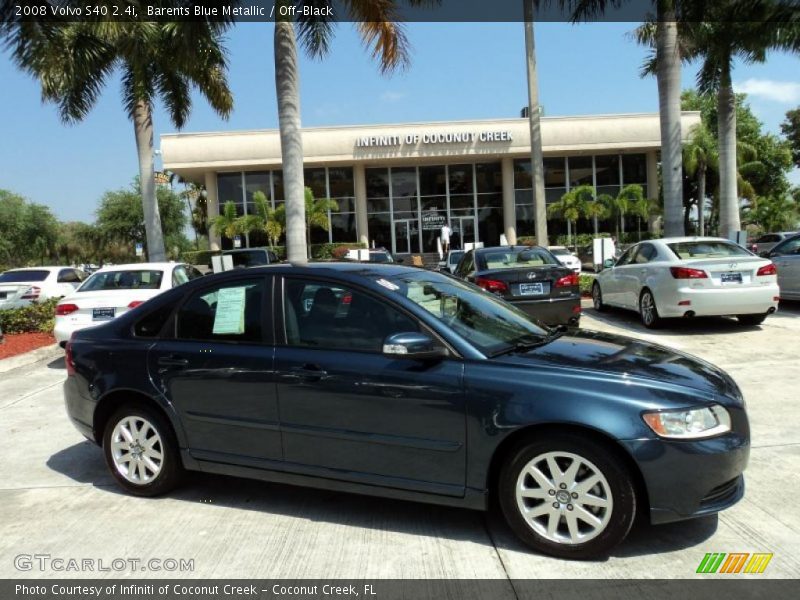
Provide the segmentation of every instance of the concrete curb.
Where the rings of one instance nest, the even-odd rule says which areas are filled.
[[[63,355],[63,349],[57,343],[51,345],[42,347],[19,355],[0,360],[0,373],[4,373],[22,367],[27,366],[46,359],[52,358],[56,358]]]

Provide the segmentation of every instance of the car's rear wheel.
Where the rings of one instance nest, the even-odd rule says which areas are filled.
[[[607,307],[603,304],[602,295],[602,291],[598,282],[595,281],[592,286],[592,297],[593,305],[594,309],[600,312],[605,311]]]
[[[746,326],[755,326],[759,325],[763,323],[767,317],[766,313],[761,314],[736,315],[740,324]]]
[[[518,537],[537,550],[550,555],[566,558],[583,559],[606,554],[627,536],[635,518],[636,500],[632,477],[606,446],[572,433],[551,437],[545,437],[517,447],[501,471],[498,490],[500,503],[505,518]]]
[[[116,411],[108,421],[103,435],[103,449],[107,464],[116,481],[126,490],[136,495],[145,496],[154,496],[165,493],[177,486],[183,473],[177,443],[170,425],[162,415],[147,407],[135,404],[127,404]]]
[[[649,289],[644,289],[640,296],[639,305],[639,311],[642,324],[649,329],[655,329],[660,327],[662,323],[662,319],[659,316],[654,297],[652,293]]]

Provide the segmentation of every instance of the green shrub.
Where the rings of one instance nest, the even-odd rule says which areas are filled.
[[[595,280],[595,277],[589,274],[581,273],[579,277],[580,285],[580,291],[582,296],[591,295],[592,286]]]
[[[311,260],[328,260],[334,258],[334,252],[339,248],[351,249],[366,248],[366,244],[354,243],[329,243],[325,244],[317,244],[311,246]]]
[[[181,254],[180,260],[189,264],[196,265],[210,265],[212,256],[219,254],[219,251],[207,250],[202,250],[200,251],[186,251]]]
[[[0,310],[0,328],[5,334],[38,332],[51,333],[54,327],[54,316],[57,299],[51,299],[41,302],[37,302],[25,307],[13,309]]]

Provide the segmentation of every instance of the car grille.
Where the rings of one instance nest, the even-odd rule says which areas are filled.
[[[712,489],[701,501],[701,508],[727,501],[731,496],[735,495],[739,484],[740,477],[737,477]]]

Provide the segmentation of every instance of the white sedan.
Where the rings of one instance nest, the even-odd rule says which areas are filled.
[[[118,265],[102,268],[90,276],[75,292],[61,300],[56,307],[54,336],[63,347],[74,331],[98,325],[113,319],[132,309],[164,291],[201,276],[200,272],[191,265],[179,263],[138,263],[126,265]]]
[[[40,267],[11,269],[0,274],[0,310],[24,307],[36,302],[52,298],[60,298],[74,292],[77,287],[89,276],[81,270],[66,266],[47,266]]]
[[[653,240],[641,242],[631,247],[614,263],[607,261],[606,268],[598,274],[592,288],[592,296],[595,309],[602,310],[609,305],[635,310],[639,313],[643,324],[649,328],[659,327],[662,318],[735,315],[743,325],[757,325],[778,309],[779,295],[776,266],[769,260],[759,257],[738,245],[721,238],[686,237]]]
[[[576,273],[580,274],[582,269],[581,260],[564,246],[548,246],[548,250],[552,253],[561,264],[571,269]]]

